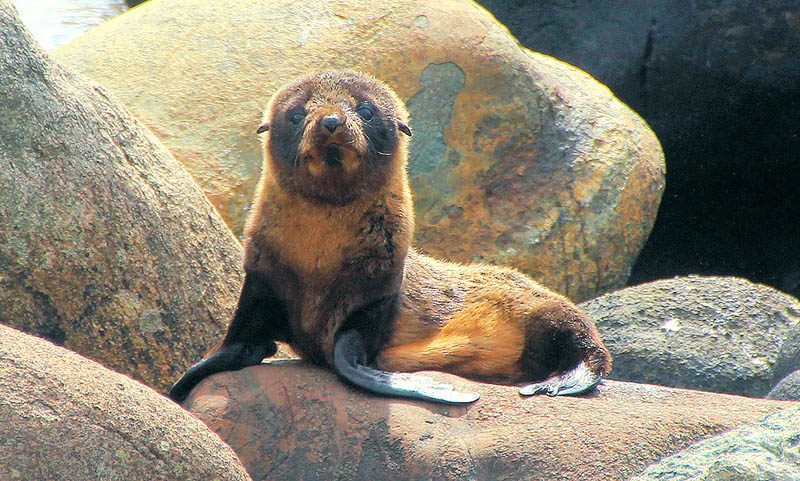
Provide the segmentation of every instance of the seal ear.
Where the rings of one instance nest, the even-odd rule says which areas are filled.
[[[399,130],[404,133],[408,136],[412,136],[412,131],[408,125],[407,125],[403,122],[398,120],[397,123],[398,130]]]
[[[258,128],[256,132],[258,134],[260,134],[270,129],[270,124],[271,123],[267,122],[258,127]]]

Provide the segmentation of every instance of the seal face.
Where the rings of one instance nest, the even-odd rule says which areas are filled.
[[[272,101],[267,110],[270,114],[262,129],[270,131],[265,147],[282,187],[313,201],[335,205],[344,205],[368,192],[373,191],[386,182],[387,168],[397,150],[398,142],[398,129],[407,129],[404,122],[407,113],[397,110],[396,96],[380,82],[352,72],[324,72],[312,77],[302,79],[285,88]]]

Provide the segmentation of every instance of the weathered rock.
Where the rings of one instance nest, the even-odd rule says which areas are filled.
[[[800,322],[800,301],[779,291],[738,278],[724,277],[697,277],[691,276],[659,281],[623,289],[580,304],[595,320],[606,344],[614,358],[614,369],[610,377],[617,379],[761,397],[767,393],[773,384],[774,368],[781,344],[792,328]]]
[[[236,301],[241,279],[241,247],[181,164],[110,93],[50,60],[28,35],[7,0],[0,1],[0,199],[0,321],[69,348],[163,390],[220,339]]]
[[[685,273],[737,275],[765,283],[800,297],[800,228],[796,207],[800,204],[800,163],[796,162],[800,146],[800,118],[797,114],[800,95],[800,5],[796,0],[737,0],[688,2],[684,0],[540,1],[479,0],[528,48],[551,55],[588,71],[646,119],[661,140],[667,160],[667,187],[655,227],[633,271],[633,282],[638,283]]]
[[[796,400],[800,401],[800,369],[791,373],[780,381],[779,383],[772,388],[766,397],[769,399],[784,400]]]
[[[791,330],[781,345],[777,360],[774,369],[774,380],[777,381],[783,378],[793,371],[800,369],[800,324],[796,324]],[[792,314],[800,318],[800,311],[794,310]]]
[[[629,481],[681,481],[685,480],[702,481],[789,481],[800,479],[800,458],[796,439],[800,438],[800,408],[794,407],[782,410],[767,417],[760,423],[744,426],[699,442],[680,452],[663,460],[644,471],[640,476],[634,477]]]
[[[463,389],[480,391],[482,399],[464,408],[377,397],[343,384],[331,372],[296,361],[278,361],[206,378],[190,395],[184,406],[214,429],[237,453],[254,479],[409,480],[611,480],[624,479],[643,470],[648,464],[671,454],[700,438],[760,418],[791,403],[609,381],[589,397],[520,397],[515,387],[472,383],[456,377],[439,373],[425,373]]]
[[[398,2],[321,1],[297,2],[188,1],[152,0],[53,52],[60,59],[111,88],[150,126],[190,170],[231,226],[240,233],[247,205],[259,174],[260,150],[255,134],[263,106],[278,87],[291,79],[325,67],[367,71],[390,83],[408,103],[414,130],[410,166],[417,218],[417,244],[432,255],[462,261],[480,260],[517,266],[549,287],[580,300],[623,284],[652,224],[663,188],[663,160],[658,141],[642,120],[587,75],[556,60],[526,51],[492,16],[468,1]]]
[[[0,480],[154,481],[159,480],[246,481],[250,478],[232,450],[204,425],[171,401],[145,386],[77,354],[16,330],[0,325],[0,461]]]

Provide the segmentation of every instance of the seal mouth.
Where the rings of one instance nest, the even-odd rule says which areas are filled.
[[[342,163],[342,153],[341,149],[338,145],[334,144],[328,144],[324,149],[323,155],[323,159],[326,164],[330,166],[340,166]]]

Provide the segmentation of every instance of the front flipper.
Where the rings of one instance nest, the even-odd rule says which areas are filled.
[[[415,374],[387,372],[366,365],[366,353],[361,335],[356,330],[350,330],[339,334],[334,349],[334,371],[348,382],[375,393],[390,396],[419,399],[429,401],[450,404],[467,404],[473,402],[479,398],[479,393],[455,391],[454,387],[448,384],[437,382],[427,377]]]
[[[273,356],[277,350],[277,345],[273,342],[263,344],[251,345],[240,343],[225,345],[221,347],[205,359],[192,366],[170,389],[168,396],[179,404],[183,402],[193,387],[205,378],[218,372],[238,370],[248,366],[260,364],[264,358]]]
[[[600,374],[593,371],[587,366],[585,362],[581,362],[573,369],[559,376],[554,376],[549,378],[542,382],[531,384],[521,387],[519,391],[521,395],[527,396],[544,393],[550,396],[579,394],[594,389],[600,382],[602,378]]]
[[[231,370],[238,370],[248,366],[259,364],[264,358],[273,356],[277,351],[276,341],[286,341],[288,325],[285,309],[265,276],[256,272],[247,271],[237,307],[225,337],[219,347],[204,359],[193,366],[174,384],[167,396],[179,403],[187,397],[192,388],[206,377],[219,372]]]

